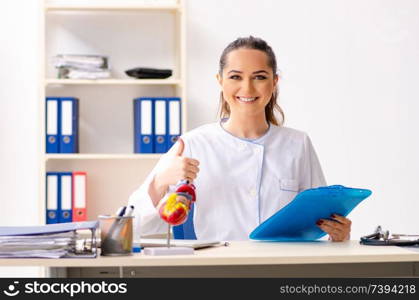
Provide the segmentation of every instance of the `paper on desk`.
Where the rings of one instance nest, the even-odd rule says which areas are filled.
[[[58,242],[62,241],[65,242],[69,240],[74,238],[74,236],[78,234],[72,231],[71,232],[67,232],[54,234],[49,234],[35,235],[37,236],[31,235],[26,235],[22,236],[18,235],[2,236],[0,236],[0,245],[6,245],[11,244],[16,242],[22,244],[26,243],[30,244],[36,242],[41,244],[43,243],[44,244],[54,242]]]
[[[36,249],[38,250],[17,251],[6,252],[0,251],[0,258],[60,258],[65,256],[68,251],[61,249],[46,250],[42,250]]]
[[[183,240],[179,240],[175,239],[170,241],[170,247],[188,247],[196,249],[200,249],[209,247],[220,246],[228,245],[228,242],[223,241],[211,240],[189,240],[187,239]],[[145,247],[167,247],[167,239],[157,239],[147,238],[143,238],[137,241],[134,241],[134,246]]]
[[[77,236],[76,232],[72,231],[63,233],[21,236],[16,235],[8,236],[0,236],[0,257],[5,258],[56,258],[63,257],[66,253],[71,251],[74,247]]]
[[[75,222],[65,223],[51,224],[40,226],[18,226],[14,227],[10,226],[0,226],[0,236],[8,236],[17,235],[21,236],[28,235],[38,235],[45,234],[60,233],[79,230],[88,229],[93,229],[98,228],[98,221],[87,221],[83,222]]]
[[[92,222],[78,222],[57,224],[53,224],[42,226],[28,227],[30,226],[12,227],[0,227],[0,258],[49,258],[76,257],[77,252],[83,253],[79,257],[96,257],[96,252],[85,253],[84,249],[79,250],[77,246],[79,241],[78,238],[77,230],[90,229],[95,229],[98,224],[97,220]]]

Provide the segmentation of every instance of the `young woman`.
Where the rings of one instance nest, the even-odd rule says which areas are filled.
[[[228,45],[221,55],[217,78],[221,88],[220,98],[221,120],[216,123],[204,125],[184,134],[174,146],[161,159],[140,188],[131,195],[129,202],[136,207],[136,230],[140,235],[165,232],[168,226],[160,218],[156,208],[159,203],[178,181],[185,179],[192,181],[196,188],[197,200],[194,205],[194,229],[198,239],[234,240],[248,239],[249,233],[261,223],[290,202],[302,190],[326,185],[319,161],[308,136],[303,132],[282,126],[283,113],[277,103],[277,87],[278,79],[276,58],[271,48],[264,40],[250,36],[246,38],[239,38]],[[319,220],[316,224],[327,233],[332,241],[342,241],[349,238],[351,221],[343,216],[331,216],[331,220]],[[282,115],[281,123],[276,117],[275,109]]]

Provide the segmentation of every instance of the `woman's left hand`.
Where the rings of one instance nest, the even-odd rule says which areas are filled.
[[[322,230],[329,234],[331,240],[335,242],[349,240],[351,228],[351,220],[345,217],[333,214],[331,217],[334,220],[319,219],[316,223]]]

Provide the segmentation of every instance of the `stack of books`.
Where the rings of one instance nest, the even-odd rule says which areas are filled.
[[[109,66],[108,57],[99,55],[78,55],[58,54],[53,59],[55,68],[59,69],[58,70],[58,78],[71,79],[102,79],[110,77],[110,71]]]

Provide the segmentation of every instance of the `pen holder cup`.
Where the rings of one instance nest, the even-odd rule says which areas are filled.
[[[99,216],[100,231],[101,243],[101,255],[108,256],[124,256],[132,254],[133,238],[133,220],[134,216],[113,216],[106,215],[102,216]]]

